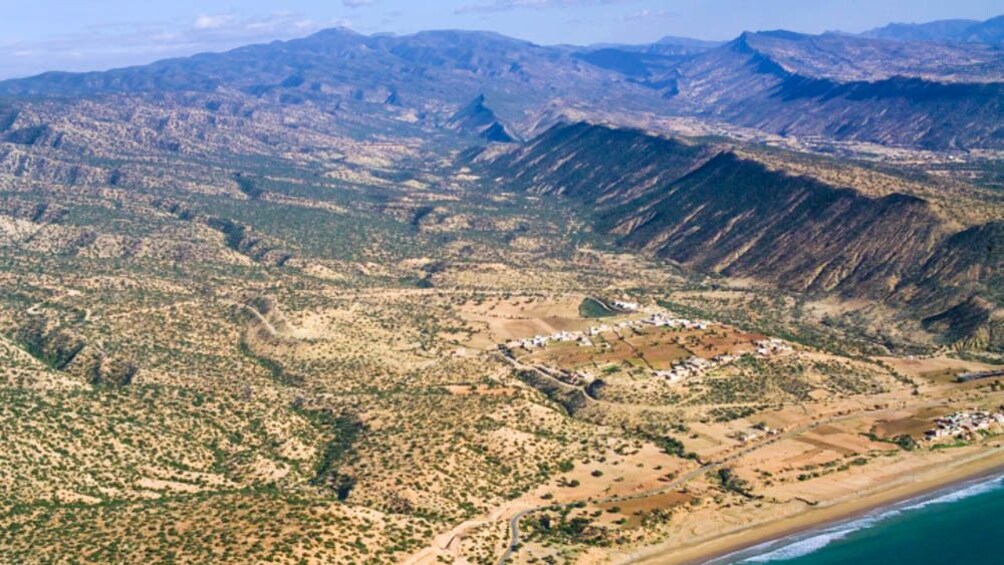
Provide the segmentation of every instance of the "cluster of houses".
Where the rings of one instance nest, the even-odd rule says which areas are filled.
[[[528,351],[545,348],[552,342],[561,343],[575,342],[581,347],[590,347],[594,345],[592,338],[605,333],[625,329],[639,329],[646,326],[663,327],[674,329],[705,330],[711,326],[711,322],[673,317],[664,312],[654,312],[646,318],[621,321],[614,324],[601,324],[590,327],[584,331],[562,331],[548,335],[540,335],[528,338],[510,341],[505,346],[510,349],[521,348]],[[744,355],[757,355],[761,357],[767,357],[792,350],[792,347],[780,339],[771,338],[759,341],[754,344],[755,350],[751,352],[743,351],[732,355],[722,354],[709,359],[694,356],[676,363],[668,370],[654,372],[654,376],[664,378],[673,383],[701,376],[711,370],[731,363]],[[593,380],[592,376],[587,374],[567,373],[561,375],[563,380],[571,384],[579,384]],[[629,303],[616,302],[615,306],[626,310],[636,305]],[[603,346],[609,347],[609,343],[601,342]]]
[[[614,308],[622,311],[633,312],[639,310],[640,306],[637,302],[625,301],[615,301],[613,304]]]
[[[675,383],[687,379],[703,375],[707,371],[731,361],[734,359],[725,360],[724,358],[729,356],[719,356],[711,360],[704,359],[699,357],[694,357],[675,363],[671,369],[667,371],[656,371],[654,376],[667,379],[671,383]]]
[[[960,437],[965,438],[972,437],[979,432],[1004,427],[1004,413],[991,413],[984,411],[974,411],[972,412],[958,412],[935,420],[935,428],[925,432],[925,439],[932,441],[944,438],[955,438]]]
[[[744,444],[761,439],[761,438],[777,436],[781,433],[781,429],[774,429],[769,427],[764,424],[757,424],[751,428],[737,431],[727,435],[728,438],[734,439]]]
[[[716,356],[709,360],[697,357],[693,357],[677,363],[669,371],[656,371],[655,376],[665,378],[673,383],[701,376],[710,370],[730,364],[750,352],[738,352],[734,355],[724,354]],[[755,343],[757,356],[766,357],[793,350],[791,346],[779,339],[767,339]]]
[[[766,357],[777,354],[792,351],[792,347],[784,342],[785,341],[776,338],[772,338],[759,341],[755,343],[757,348],[756,353],[762,357]]]
[[[608,332],[612,330],[610,326],[606,324],[602,324],[598,326],[591,327],[585,332],[589,336],[596,336],[602,333]]]
[[[692,320],[668,317],[664,312],[656,312],[646,319],[640,322],[640,324],[647,324],[659,327],[667,327],[676,329],[680,328],[685,329],[692,329],[705,330],[710,324],[710,322],[699,320]]]
[[[511,341],[505,345],[511,349],[519,347],[528,350],[545,348],[550,342],[578,342],[580,346],[591,346],[592,343],[584,332],[577,332],[562,331],[549,335],[540,335],[529,338]],[[588,335],[598,335],[593,332]]]
[[[593,345],[591,338],[607,332],[630,328],[638,329],[647,325],[651,326],[703,330],[709,328],[710,322],[701,320],[697,321],[677,318],[672,318],[661,312],[656,312],[646,319],[621,321],[613,325],[603,324],[591,327],[584,331],[562,331],[549,335],[540,335],[508,342],[506,346],[510,348],[522,348],[526,350],[540,349],[545,347],[552,342],[576,342],[583,347],[588,347]],[[616,302],[617,307],[637,305],[633,303],[626,303]]]

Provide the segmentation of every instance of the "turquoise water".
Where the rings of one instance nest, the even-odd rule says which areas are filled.
[[[1004,478],[999,477],[965,485],[953,491],[938,493],[929,498],[912,501],[853,520],[799,536],[759,546],[714,562],[720,564],[776,563],[780,565],[953,564],[1004,564]]]

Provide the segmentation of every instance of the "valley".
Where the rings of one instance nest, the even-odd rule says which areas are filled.
[[[730,42],[584,48],[540,46],[491,33],[449,32],[369,36],[334,28],[306,38],[98,73],[53,73],[0,83],[0,459],[0,561],[15,563],[582,563],[691,562],[995,468],[1002,462],[1000,425],[931,440],[938,419],[962,412],[999,413],[1004,407],[1000,378],[958,383],[957,375],[1004,366],[1004,202],[1001,195],[1001,63],[991,47],[938,44],[937,58],[899,40],[780,32],[747,33]]]

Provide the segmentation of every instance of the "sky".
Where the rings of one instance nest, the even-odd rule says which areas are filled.
[[[89,71],[145,63],[169,57],[224,50],[246,44],[304,36],[324,28],[344,26],[361,33],[409,33],[432,29],[461,29],[490,30],[542,44],[647,43],[668,35],[706,39],[731,39],[745,30],[783,29],[811,33],[835,30],[859,32],[893,22],[920,22],[949,18],[986,19],[1004,13],[1004,0],[426,0],[23,0],[5,0],[4,17],[0,19],[0,78],[27,76],[50,70]]]

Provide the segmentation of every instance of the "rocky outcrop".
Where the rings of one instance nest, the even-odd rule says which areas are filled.
[[[946,343],[958,349],[970,349],[1004,351],[1004,316],[995,315],[993,304],[979,297],[972,297],[943,312],[923,320],[923,325],[928,331],[941,335]]]
[[[589,399],[583,390],[560,382],[553,378],[545,376],[534,370],[521,370],[516,374],[521,380],[542,393],[549,399],[561,406],[569,415],[573,416],[587,406]]]
[[[293,258],[293,254],[281,249],[275,244],[268,241],[266,237],[259,235],[248,226],[226,218],[211,217],[206,220],[206,225],[224,234],[227,247],[246,256],[256,262],[281,267],[285,265]]]
[[[918,305],[930,304],[936,307],[943,307],[945,299],[952,296],[971,294],[987,287],[1004,289],[1004,221],[996,221],[972,227],[957,233],[946,239],[924,263],[919,272],[899,291],[903,298]]]
[[[165,199],[152,201],[152,205],[156,208],[170,214],[179,220],[201,224],[223,235],[226,247],[258,263],[282,267],[290,263],[296,257],[293,253],[283,249],[281,244],[266,236],[258,233],[249,226],[227,218],[208,216],[194,212],[184,204],[174,200]]]
[[[515,141],[492,110],[485,105],[485,97],[483,93],[452,115],[446,122],[446,127],[452,129],[474,135],[490,142],[509,143]]]
[[[92,384],[108,386],[125,386],[131,384],[138,372],[138,367],[128,360],[108,355],[98,347],[90,344],[86,338],[72,329],[54,326],[41,316],[31,316],[14,332],[13,339],[33,356],[53,369],[66,372],[85,379]]]

